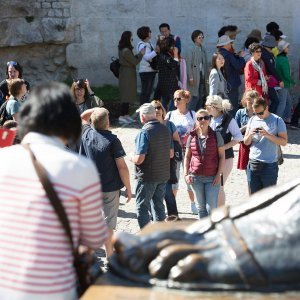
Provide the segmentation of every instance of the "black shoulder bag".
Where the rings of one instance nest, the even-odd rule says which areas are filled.
[[[97,278],[102,272],[100,266],[99,261],[92,250],[90,249],[82,253],[79,253],[79,247],[75,247],[72,236],[71,230],[68,219],[67,215],[61,202],[48,177],[45,169],[42,165],[36,158],[28,144],[22,146],[29,151],[35,170],[46,193],[63,227],[71,245],[72,249],[73,261],[73,265],[76,271],[77,279],[77,292],[80,297],[85,291]]]

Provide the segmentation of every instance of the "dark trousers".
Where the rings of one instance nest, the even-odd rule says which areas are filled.
[[[149,102],[151,94],[152,93],[155,79],[156,72],[142,72],[140,73],[139,73],[141,81],[141,86],[140,105],[141,105]]]
[[[298,106],[296,106],[292,115],[291,122],[292,125],[298,125],[298,123],[300,116],[300,97],[297,105]]]
[[[121,103],[121,116],[124,116],[129,114],[129,103]]]
[[[176,201],[172,188],[172,184],[171,183],[167,183],[166,186],[165,200],[167,209],[167,213],[169,217],[170,216],[173,215],[178,216],[178,213]]]
[[[277,93],[275,89],[269,87],[268,90],[268,97],[270,102],[269,105],[269,110],[271,113],[275,113],[276,115],[277,108],[279,104],[279,98]]]
[[[231,89],[228,93],[228,97],[232,105],[232,110],[230,112],[234,118],[237,111],[239,108],[239,89],[238,87],[236,88],[231,88]]]

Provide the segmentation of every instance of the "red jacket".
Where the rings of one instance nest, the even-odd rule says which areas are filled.
[[[217,142],[216,134],[209,126],[208,133],[208,137],[206,143],[206,148],[205,152],[200,155],[200,147],[198,143],[198,136],[196,130],[190,132],[191,137],[190,146],[192,154],[189,171],[190,173],[195,175],[210,176],[214,176],[217,174],[219,162],[219,156]]]
[[[254,69],[251,59],[246,63],[246,65],[244,70],[245,80],[245,90],[253,89],[257,91],[261,97],[262,95],[263,97],[262,91],[262,87],[261,82],[259,86],[258,83],[259,79],[260,81],[260,77],[259,72]],[[262,65],[262,69],[264,76],[268,75],[266,74],[265,65],[263,61],[261,59]]]

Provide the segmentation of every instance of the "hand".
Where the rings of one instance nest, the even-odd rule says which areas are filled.
[[[126,203],[129,203],[132,198],[132,194],[131,190],[125,189],[125,196],[127,199],[126,198]]]
[[[192,176],[190,175],[185,175],[185,177],[184,177],[187,184],[192,184],[193,182]]]
[[[155,51],[156,53],[160,53],[160,47],[157,45],[156,44]]]
[[[85,82],[85,83],[88,89],[90,87],[90,83],[88,79],[86,77]]]
[[[178,49],[179,48],[175,47],[173,49],[174,58],[175,56],[177,59],[178,55]]]
[[[194,81],[191,77],[191,79],[189,79],[189,85],[192,86],[194,85]]]
[[[213,181],[213,185],[220,185],[221,181],[221,175],[220,177],[219,172],[215,177]]]
[[[281,81],[280,80],[279,85],[281,88],[284,88],[284,83],[285,82]]]
[[[266,137],[270,135],[264,128],[259,128],[259,135],[262,136],[266,136]]]

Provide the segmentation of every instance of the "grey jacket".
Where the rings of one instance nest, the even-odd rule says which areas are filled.
[[[213,68],[210,73],[209,78],[209,94],[210,96],[215,95],[217,95],[223,98],[223,99],[228,97],[227,92],[227,86],[226,81],[222,73],[216,69],[214,68]]]
[[[198,96],[199,91],[200,77],[200,66],[202,66],[202,70],[204,77],[205,83],[207,83],[208,75],[208,68],[207,55],[205,47],[201,45],[200,47],[199,47],[194,44],[193,47],[188,50],[187,58],[186,62],[187,66],[187,75],[188,89],[191,93],[192,96]],[[189,81],[192,77],[193,79],[193,85],[191,86],[189,82]]]

